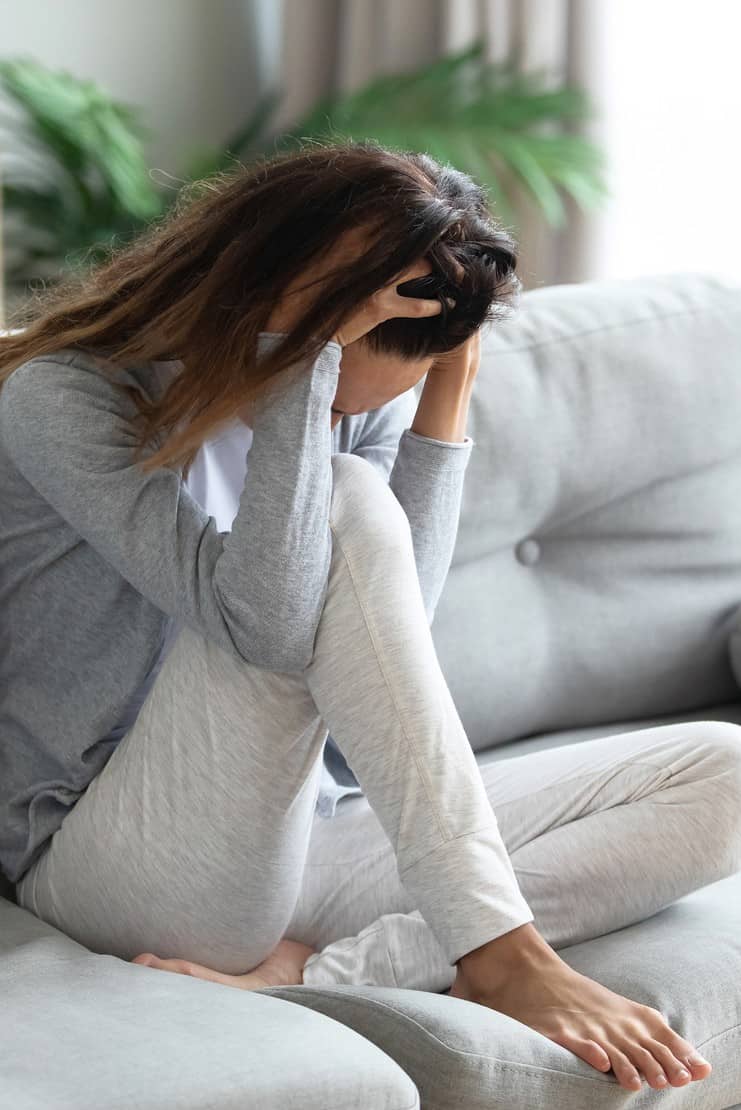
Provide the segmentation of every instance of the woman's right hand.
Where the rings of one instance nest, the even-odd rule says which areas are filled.
[[[332,340],[344,347],[358,339],[389,318],[398,317],[420,318],[439,314],[443,308],[438,299],[404,297],[396,292],[396,285],[432,273],[430,261],[423,258],[398,274],[387,284],[366,298],[332,336]],[[307,272],[297,277],[286,289],[265,325],[265,330],[273,332],[290,332],[321,295],[321,280],[329,272],[354,259],[360,260],[368,242],[368,230],[358,226],[347,231],[321,261],[313,264]],[[312,285],[306,290],[307,281]]]
[[[398,317],[422,318],[437,315],[442,311],[442,305],[439,299],[413,298],[402,296],[397,291],[397,286],[414,278],[425,276],[433,271],[429,262],[423,259],[398,274],[387,284],[367,298],[331,338],[343,347],[359,339],[385,320]]]
[[[641,1073],[651,1088],[660,1090],[707,1078],[712,1069],[688,1041],[672,1030],[658,1010],[623,997],[570,967],[540,936],[530,923],[465,955],[458,963],[458,971],[450,995],[478,1002],[524,1023],[570,1051],[603,1073],[612,1069],[619,1085],[635,1092],[642,1086]],[[527,954],[518,957],[515,937],[524,930],[538,942],[528,941]],[[507,951],[495,949],[501,939]]]

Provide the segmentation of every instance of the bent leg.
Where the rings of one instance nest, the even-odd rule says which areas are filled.
[[[411,532],[404,511],[380,475],[362,458],[346,454],[343,464],[356,472],[332,503],[332,522],[335,556],[344,563],[352,584],[352,595],[331,580],[316,638],[316,655],[305,671],[308,688],[390,842],[392,864],[414,907],[421,911],[451,961],[496,936],[532,920],[533,915],[522,897],[472,750],[441,669],[434,646],[417,575]]]
[[[326,730],[300,676],[273,673],[239,660],[187,626],[177,637],[135,721],[18,886],[18,902],[86,946],[127,960],[145,951],[192,960],[231,974],[260,964],[277,943],[294,908],[319,781],[320,761]]]
[[[236,658],[187,627],[178,636],[134,723],[17,887],[20,903],[92,949],[130,958],[147,950],[167,958],[183,958],[229,974],[248,971],[262,962],[285,933],[298,895],[318,788],[321,754],[329,729],[353,768],[393,848],[403,882],[452,959],[533,917],[520,893],[468,740],[439,669],[419,587],[409,522],[383,477],[358,455],[332,456],[334,478],[330,517],[333,545],[327,592],[310,665],[299,674],[276,674]]]
[[[642,729],[553,748],[483,765],[481,773],[522,891],[534,913],[534,925],[555,950],[646,919],[684,895],[741,869],[741,726],[727,722],[693,721]],[[300,899],[286,935],[320,949],[306,964],[303,981],[308,984],[363,983],[439,991],[451,986],[456,971],[418,908],[397,880],[376,819],[364,798],[343,801],[333,821],[315,819]]]

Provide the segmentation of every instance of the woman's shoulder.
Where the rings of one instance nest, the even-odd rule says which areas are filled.
[[[26,405],[41,406],[47,398],[57,404],[63,403],[66,397],[72,395],[99,395],[115,388],[112,381],[107,383],[100,367],[94,365],[90,357],[83,352],[68,348],[36,355],[15,367],[4,381],[0,390],[0,405],[7,412],[9,407],[13,410]]]
[[[173,371],[170,364],[145,363],[123,366],[91,351],[68,347],[33,356],[12,371],[0,389],[0,402],[11,403],[11,397],[17,400],[24,398],[36,402],[53,395],[57,404],[73,394],[78,398],[106,398],[114,408],[128,412],[133,404],[126,390],[133,388],[151,400],[162,392]]]

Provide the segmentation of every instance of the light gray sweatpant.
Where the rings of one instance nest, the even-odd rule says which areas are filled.
[[[418,582],[408,519],[380,474],[358,455],[333,455],[332,558],[326,599],[310,664],[302,673],[275,673],[240,660],[187,626],[179,633],[134,723],[16,888],[19,903],[93,950],[129,959],[142,952],[188,959],[230,974],[259,965],[284,935],[317,948],[303,972],[305,983],[349,982],[444,990],[452,983],[458,957],[531,919],[550,945],[561,947],[641,920],[685,894],[741,868],[741,725],[712,721],[666,725],[559,747],[478,767],[437,660]],[[331,731],[366,795],[343,800],[330,821],[315,814],[324,742]]]

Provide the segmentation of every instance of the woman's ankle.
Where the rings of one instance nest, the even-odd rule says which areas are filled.
[[[495,991],[502,988],[525,971],[547,966],[560,958],[530,921],[491,940],[461,957],[455,964],[458,970],[456,993],[473,990],[477,986],[486,986],[487,991]]]

